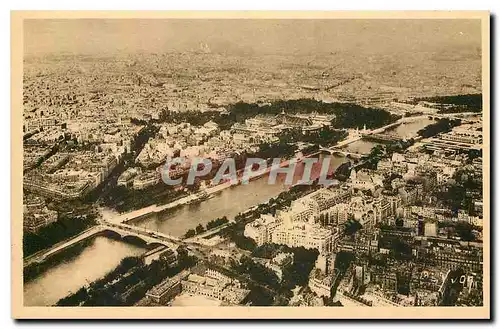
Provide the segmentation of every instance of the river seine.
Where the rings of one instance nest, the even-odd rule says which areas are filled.
[[[122,241],[118,241],[102,236],[98,236],[90,239],[78,254],[71,254],[66,259],[56,262],[53,266],[24,285],[24,302],[26,306],[40,306],[53,305],[60,299],[76,291],[84,285],[103,277],[106,273],[114,269],[124,257],[141,255],[146,249]],[[200,203],[182,206],[169,213],[153,218],[147,218],[130,224],[177,236],[183,235],[187,230],[195,227],[199,224],[204,225],[211,220],[224,216],[231,218],[251,207],[267,201],[291,187],[284,184],[284,175],[279,175],[276,184],[268,184],[268,175],[254,180],[245,185],[234,186],[214,194],[211,198]],[[391,129],[388,133],[396,134],[402,138],[414,137],[418,131],[434,121],[424,118],[415,122],[407,123]],[[348,145],[346,150],[356,153],[367,154],[376,143],[361,140]],[[320,161],[325,157],[331,157],[329,172],[333,172],[337,167],[348,159],[338,155],[320,155]],[[294,182],[301,178],[301,171],[297,170],[295,175]]]
[[[131,256],[139,256],[147,250],[145,249],[125,242],[112,239],[102,236],[96,236],[85,241],[84,246],[76,245],[71,248],[83,248],[76,253],[67,250],[61,252],[69,255],[66,259],[58,261],[50,268],[24,284],[24,306],[47,306],[54,305],[60,299],[70,294],[75,292],[84,285],[92,282],[102,277],[117,266],[123,258]]]

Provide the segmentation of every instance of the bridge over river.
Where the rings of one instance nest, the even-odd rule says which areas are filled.
[[[335,146],[328,148],[320,146],[319,151],[322,152],[327,152],[333,155],[335,154],[345,156],[343,157],[348,157],[356,159],[360,159],[363,155],[363,154],[356,153],[354,152],[350,152],[343,148],[336,146]]]
[[[146,245],[157,244],[164,245],[175,250],[180,245],[180,239],[163,233],[124,224],[103,223],[89,229],[74,237],[54,245],[51,249],[41,251],[24,259],[24,267],[28,266],[34,263],[41,263],[51,256],[91,237],[103,234],[110,234],[125,240],[130,239],[137,239],[143,241]]]

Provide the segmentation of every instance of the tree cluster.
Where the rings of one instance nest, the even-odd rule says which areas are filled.
[[[217,227],[228,223],[229,221],[226,216],[223,216],[223,217],[215,219],[210,221],[206,224],[206,228],[201,224],[197,225],[195,229],[190,229],[184,234],[185,238],[189,238],[194,236],[198,234],[204,233],[206,231],[213,229]]]
[[[23,235],[23,255],[26,257],[39,251],[48,248],[57,243],[72,237],[93,226],[96,225],[95,215],[77,217],[61,218],[57,221],[41,228],[38,232],[34,233],[26,232]]]
[[[192,266],[196,263],[196,259],[185,252],[180,251],[178,255],[178,266],[170,267],[166,260],[161,259],[153,261],[150,265],[144,265],[140,259],[136,257],[130,257],[123,259],[117,267],[102,278],[92,283],[87,287],[82,287],[75,293],[63,298],[57,302],[57,306],[132,306],[145,296],[146,292],[156,285],[162,282],[165,278],[174,276],[184,269]]]
[[[465,94],[463,95],[440,96],[421,98],[414,99],[414,103],[418,103],[420,101],[424,101],[434,103],[433,107],[437,108],[439,109],[438,113],[450,113],[473,112],[482,112],[482,94]]]
[[[427,138],[435,136],[440,133],[447,132],[451,131],[452,128],[460,125],[462,120],[458,119],[451,119],[443,118],[441,119],[440,119],[435,123],[429,125],[425,127],[417,132],[418,135],[424,138]]]

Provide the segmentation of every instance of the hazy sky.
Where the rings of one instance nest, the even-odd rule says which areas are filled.
[[[237,54],[268,53],[298,53],[303,54],[344,50],[351,50],[369,53],[376,52],[432,51],[446,47],[475,48],[480,47],[480,32],[481,28],[479,20],[380,20],[269,20],[241,19],[237,20],[175,19],[70,19],[66,20],[26,20],[24,27],[24,45],[26,54],[39,54],[68,52],[78,54],[101,54],[121,52],[166,52],[199,49],[200,42],[207,43],[213,52],[228,52]]]

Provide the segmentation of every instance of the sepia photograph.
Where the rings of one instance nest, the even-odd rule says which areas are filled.
[[[322,12],[223,12],[15,11],[11,13],[11,69],[12,317],[17,318],[116,318],[177,319],[203,318],[344,319],[376,318],[395,319],[490,319],[490,17],[488,11]]]

